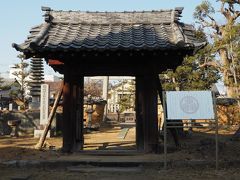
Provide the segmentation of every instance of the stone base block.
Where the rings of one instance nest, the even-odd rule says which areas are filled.
[[[38,102],[32,102],[30,103],[29,104],[29,109],[34,110],[40,110],[40,103]]]
[[[34,130],[34,138],[40,138],[42,135],[44,131],[45,130]],[[50,130],[49,132],[48,130],[47,137],[48,138],[52,137],[51,136]]]

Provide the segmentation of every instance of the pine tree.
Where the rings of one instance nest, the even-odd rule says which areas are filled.
[[[121,92],[121,96],[118,102],[119,106],[119,112],[122,112],[126,110],[133,109],[134,109],[135,95],[135,80],[129,80],[127,81],[122,81],[122,89],[120,90]],[[124,85],[125,83],[129,85],[128,86],[125,90]]]
[[[24,106],[23,108],[27,107],[26,106],[26,90],[28,85],[28,81],[27,78],[29,74],[29,72],[28,68],[29,64],[25,62],[24,61],[24,55],[21,54],[17,56],[20,60],[20,63],[15,64],[14,67],[16,70],[13,74],[16,78],[15,87],[17,87],[17,91],[16,89],[13,93],[12,91],[11,94],[16,100],[21,102],[22,106]],[[16,81],[19,84],[18,86],[16,83]]]
[[[214,58],[211,54],[211,45],[208,45],[203,49],[193,56],[189,56],[185,58],[181,66],[177,67],[176,71],[170,70],[169,70],[160,75],[160,78],[162,82],[164,91],[165,90],[208,90],[211,88],[212,84],[217,82],[220,77],[218,69],[215,66],[207,67],[201,65],[205,62],[213,62]]]
[[[201,66],[215,66],[221,71],[223,78],[224,83],[227,88],[227,93],[228,97],[235,97],[239,95],[240,67],[239,54],[239,23],[238,25],[240,13],[237,9],[240,7],[240,0],[217,0],[220,4],[220,9],[216,10],[213,8],[209,1],[204,0],[201,4],[197,6],[194,13],[194,17],[201,26],[201,27],[209,32],[208,38],[213,42],[212,45],[213,45],[212,52],[219,58],[214,63],[210,63],[206,62]],[[217,22],[215,16],[218,12],[225,19],[221,22]]]

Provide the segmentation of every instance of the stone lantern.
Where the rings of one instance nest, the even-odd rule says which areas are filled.
[[[92,123],[92,115],[94,111],[93,108],[93,100],[91,96],[92,95],[88,95],[87,100],[87,105],[86,112],[88,116],[88,120],[87,127],[89,129],[91,129]]]

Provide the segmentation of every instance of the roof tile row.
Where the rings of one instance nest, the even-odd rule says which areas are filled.
[[[67,11],[54,11],[48,8],[44,8],[46,12],[45,16],[46,22],[38,26],[33,27],[30,31],[30,34],[25,42],[19,45],[15,44],[13,46],[18,50],[23,52],[30,51],[34,53],[42,51],[70,50],[97,49],[111,49],[158,49],[162,50],[176,48],[183,48],[190,47],[195,48],[196,42],[195,31],[193,27],[179,22],[179,17],[181,17],[182,9],[180,8],[174,10],[158,11],[136,12],[93,12]]]

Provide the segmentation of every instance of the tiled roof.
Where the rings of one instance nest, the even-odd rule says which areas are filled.
[[[155,49],[164,50],[180,48],[195,48],[202,45],[202,43],[197,43],[193,27],[179,22],[180,16],[181,18],[182,8],[177,8],[173,10],[169,10],[133,12],[92,12],[70,11],[54,11],[49,8],[42,8],[45,12],[45,22],[38,26],[34,27],[30,30],[30,34],[27,39],[23,44],[12,44],[16,49],[25,53],[29,53],[33,54],[39,52],[65,51],[98,50],[137,49]]]

